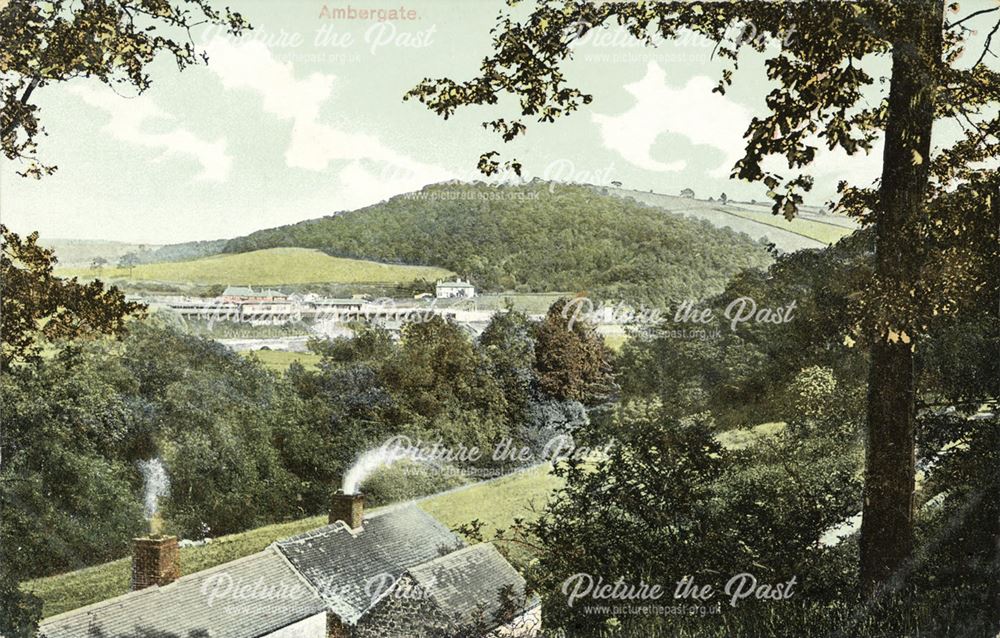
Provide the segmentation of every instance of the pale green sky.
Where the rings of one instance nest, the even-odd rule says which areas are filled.
[[[423,77],[470,78],[491,46],[488,33],[504,3],[500,0],[410,0],[403,5],[416,19],[380,22],[323,18],[323,8],[392,9],[397,1],[230,0],[257,28],[239,43],[199,33],[211,56],[211,64],[177,73],[170,60],[160,59],[152,71],[154,87],[142,96],[119,95],[97,82],[78,80],[36,92],[49,135],[41,142],[42,159],[59,165],[57,174],[39,181],[20,179],[8,162],[0,171],[0,217],[20,233],[38,229],[43,237],[106,239],[156,244],[227,237],[366,205],[447,178],[478,179],[474,166],[481,151],[497,149],[522,161],[527,176],[605,184],[615,179],[630,187],[673,194],[690,185],[700,195],[763,199],[763,187],[733,182],[725,177],[742,147],[741,135],[752,114],[761,111],[766,90],[759,58],[743,60],[735,87],[724,98],[709,92],[722,63],[711,59],[711,46],[692,37],[648,50],[610,30],[579,45],[568,77],[596,97],[592,105],[554,125],[532,126],[524,140],[504,146],[478,126],[490,113],[466,109],[447,122],[402,95]],[[838,179],[873,179],[878,173],[878,157],[851,159],[823,154],[813,172],[818,181],[813,204],[829,198]],[[963,2],[963,14],[994,1]],[[988,31],[990,15],[975,25]]]

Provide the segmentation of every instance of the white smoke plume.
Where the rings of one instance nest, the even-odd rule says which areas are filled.
[[[169,494],[169,479],[160,458],[154,458],[139,462],[139,467],[144,479],[144,512],[146,520],[151,520],[156,513],[159,499]]]
[[[352,465],[344,475],[342,482],[342,491],[346,494],[355,494],[364,480],[379,468],[389,466],[401,460],[407,459],[420,462],[419,453],[412,447],[399,444],[397,438],[388,443],[376,448],[364,452],[358,456]]]

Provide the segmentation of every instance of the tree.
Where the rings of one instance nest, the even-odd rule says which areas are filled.
[[[487,370],[503,391],[508,405],[508,421],[513,426],[518,426],[526,422],[528,409],[532,399],[536,378],[534,373],[535,357],[532,326],[525,314],[508,307],[505,311],[494,314],[478,340],[478,348],[486,364]]]
[[[544,545],[529,572],[529,581],[543,598],[546,625],[557,635],[605,636],[607,617],[617,615],[621,636],[738,636],[805,635],[798,625],[789,626],[790,613],[776,613],[765,603],[755,611],[746,605],[719,614],[689,619],[635,613],[647,602],[637,597],[628,603],[633,612],[620,615],[611,608],[587,609],[583,600],[567,606],[565,583],[570,574],[586,574],[635,583],[659,584],[668,590],[662,600],[669,600],[674,582],[686,575],[702,586],[748,569],[779,575],[797,574],[799,582],[797,595],[834,604],[852,584],[841,574],[829,571],[827,557],[815,547],[825,530],[856,510],[858,454],[843,454],[844,440],[802,435],[793,429],[738,450],[721,446],[707,413],[676,420],[665,418],[654,403],[634,402],[619,405],[614,414],[616,438],[605,457],[585,461],[570,459],[553,470],[566,481],[540,518],[501,532],[500,540]],[[810,635],[825,635],[811,627]]]
[[[398,354],[383,368],[383,374],[390,388],[398,394],[400,401],[413,413],[430,420],[446,416],[450,409],[466,408],[482,415],[499,413],[506,410],[504,396],[496,381],[489,376],[469,338],[458,325],[437,315],[432,315],[428,318],[408,323],[403,327]]]
[[[108,260],[103,257],[99,256],[93,259],[91,263],[91,269],[99,271],[108,264]]]
[[[35,638],[37,625],[42,616],[42,600],[36,596],[23,592],[17,582],[7,570],[3,570],[0,574],[0,633],[11,638]]]
[[[546,395],[559,401],[577,401],[589,406],[594,406],[608,399],[614,391],[610,354],[601,337],[586,320],[574,320],[566,299],[561,299],[553,303],[544,319],[537,327],[535,338],[535,365],[539,388]]]
[[[249,26],[241,15],[228,9],[218,10],[207,0],[91,0],[81,3],[71,0],[10,0],[0,8],[0,39],[3,43],[0,61],[0,147],[7,159],[28,164],[20,175],[37,178],[53,173],[56,167],[42,164],[37,159],[37,138],[45,133],[39,118],[39,108],[32,100],[40,89],[53,83],[81,77],[93,77],[112,87],[130,85],[140,94],[151,85],[152,80],[145,70],[161,51],[172,56],[179,69],[208,60],[205,53],[197,49],[191,34],[193,28],[207,24],[222,25],[232,34],[238,35]]]
[[[996,239],[1000,177],[991,164],[1000,154],[1000,117],[995,114],[1000,95],[1000,75],[984,64],[998,21],[971,66],[961,63],[972,21],[1000,11],[1000,7],[985,8],[945,22],[944,0],[773,3],[742,1],[729,2],[593,3],[564,0],[543,0],[527,15],[500,14],[494,34],[494,52],[482,62],[479,76],[465,82],[426,79],[408,93],[447,119],[462,105],[497,105],[503,93],[520,98],[520,115],[511,121],[501,116],[484,124],[507,142],[526,132],[526,117],[549,123],[592,102],[592,96],[567,84],[561,66],[573,53],[574,42],[592,30],[615,24],[648,45],[688,29],[717,42],[716,53],[731,62],[714,90],[723,94],[732,83],[739,52],[747,47],[766,57],[767,77],[778,85],[767,95],[768,114],[753,119],[746,133],[745,156],[734,165],[733,177],[767,185],[774,213],[793,218],[814,180],[804,169],[813,161],[820,144],[852,154],[871,151],[878,137],[885,137],[882,177],[874,188],[840,183],[837,206],[876,230],[876,269],[856,308],[859,339],[870,353],[864,519],[860,557],[862,591],[870,598],[898,574],[913,551],[914,432],[913,351],[925,336],[929,316],[953,312],[978,288],[986,285],[975,265],[998,258]],[[936,120],[951,119],[963,130],[957,140],[930,155],[930,139]],[[878,57],[892,59],[883,99],[872,103],[865,93],[879,88],[865,61]],[[479,165],[487,174],[501,169],[496,150],[482,154]],[[789,175],[763,169],[764,158],[778,155],[786,162]],[[521,165],[514,159],[505,165],[517,172]],[[993,238],[992,245],[980,248],[983,238]],[[958,2],[948,6],[956,14]]]
[[[105,288],[101,281],[79,284],[76,279],[60,279],[53,274],[53,267],[57,260],[52,250],[37,245],[38,233],[33,233],[23,239],[0,224],[2,236],[2,251],[0,255],[0,331],[4,335],[0,350],[0,370],[7,370],[13,363],[37,357],[44,341],[123,333],[128,317],[141,314],[145,306],[126,300],[124,294],[115,287]]]
[[[119,259],[118,266],[120,268],[127,268],[129,271],[129,277],[132,277],[134,267],[140,263],[140,259],[138,254],[134,252],[128,252]]]

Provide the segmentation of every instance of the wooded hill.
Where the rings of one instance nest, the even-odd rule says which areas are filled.
[[[668,214],[649,206],[596,192],[592,187],[534,182],[520,186],[492,186],[483,184],[442,183],[365,208],[262,231],[228,241],[224,252],[235,253],[287,246],[319,249],[329,255],[446,268],[472,280],[481,290],[560,291],[585,291],[598,297],[635,303],[661,303],[718,293],[733,274],[745,268],[766,266],[771,259],[763,243],[724,228],[716,228],[707,222]]]

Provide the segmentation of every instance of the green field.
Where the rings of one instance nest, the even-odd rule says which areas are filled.
[[[848,228],[834,224],[815,221],[801,217],[797,217],[790,221],[782,217],[777,216],[770,213],[743,209],[733,209],[727,206],[724,212],[746,219],[801,235],[829,244],[835,243],[844,237],[852,233],[854,229]]]
[[[527,293],[506,292],[504,293],[493,293],[477,295],[472,301],[476,309],[489,310],[501,310],[506,308],[508,304],[512,304],[514,309],[529,314],[545,314],[553,303],[561,298],[573,298],[576,293],[565,292]]]
[[[265,368],[277,372],[283,372],[288,369],[292,362],[296,361],[303,365],[307,370],[316,370],[321,357],[315,353],[307,352],[293,352],[270,350],[255,350],[253,351],[243,351],[239,353],[248,358],[256,358]]]
[[[244,253],[219,255],[198,260],[165,263],[143,264],[130,270],[126,268],[105,268],[97,270],[89,268],[60,269],[57,273],[61,276],[142,282],[268,286],[317,283],[376,284],[404,283],[421,279],[433,281],[452,277],[452,273],[442,268],[385,264],[371,261],[331,257],[317,250],[298,248],[273,248]]]
[[[772,214],[769,203],[749,203],[730,200],[724,204],[720,201],[688,198],[658,193],[629,190],[613,191],[619,196],[629,198],[677,214],[687,214],[710,213],[713,225],[728,225],[738,232],[744,232],[758,238],[763,226],[777,228],[825,244],[834,243],[855,230],[854,222],[845,216],[828,214],[816,207],[804,205],[802,212],[811,215],[807,217],[800,215],[789,221],[782,217]],[[729,221],[725,217],[736,218]],[[783,248],[779,240],[778,247]]]
[[[510,525],[515,517],[530,519],[535,509],[543,507],[549,494],[560,485],[559,479],[549,474],[547,465],[515,475],[420,500],[420,507],[451,528],[478,519],[484,523],[487,532]],[[69,573],[24,582],[24,587],[42,598],[44,604],[43,615],[47,617],[126,593],[129,587],[130,573],[130,557]],[[271,543],[326,524],[326,516],[317,516],[300,520],[267,526],[215,539],[206,545],[181,549],[181,562],[183,573],[190,574],[263,550]]]
[[[604,342],[607,347],[614,352],[620,352],[629,338],[627,334],[607,334],[603,336]]]

